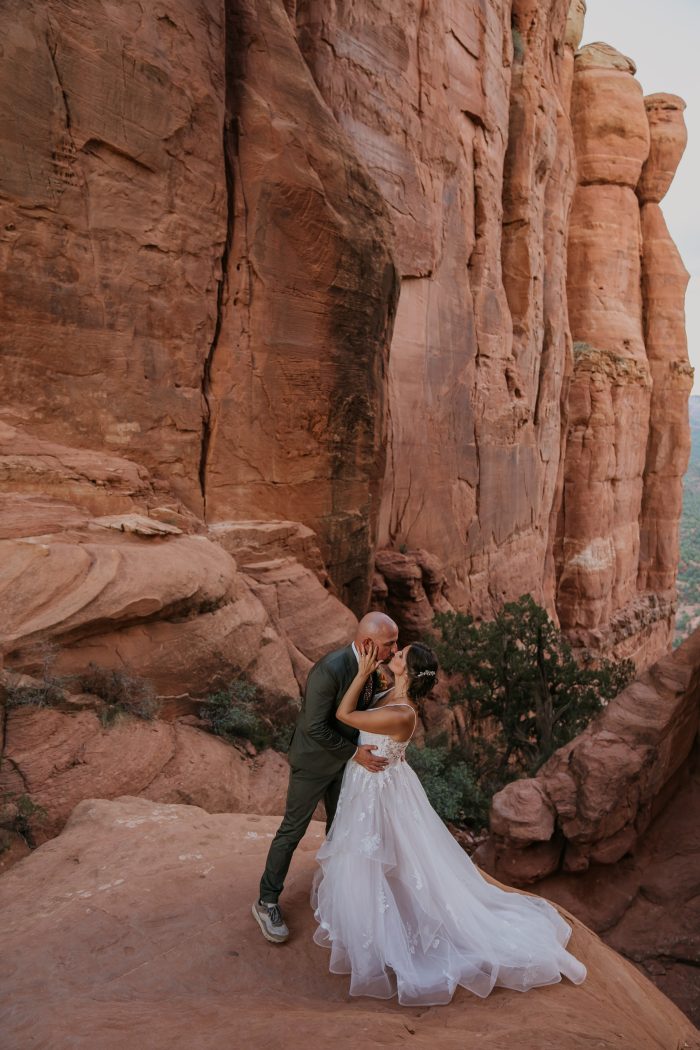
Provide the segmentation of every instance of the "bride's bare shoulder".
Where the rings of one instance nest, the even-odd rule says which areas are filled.
[[[379,733],[403,740],[408,730],[412,732],[415,721],[415,715],[413,710],[409,705],[385,703],[370,709],[364,713],[371,716],[367,721],[366,730]]]

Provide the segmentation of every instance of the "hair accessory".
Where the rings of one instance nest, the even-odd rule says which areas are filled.
[[[418,678],[416,677],[430,676],[434,677],[436,673],[434,670],[423,670],[412,677]]]

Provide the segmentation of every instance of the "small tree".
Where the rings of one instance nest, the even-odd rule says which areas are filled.
[[[443,669],[458,677],[450,700],[465,706],[469,724],[463,745],[477,767],[476,773],[483,786],[495,790],[513,777],[533,774],[553,752],[581,732],[606,701],[617,695],[634,677],[634,662],[602,660],[597,668],[579,668],[566,640],[545,612],[528,594],[505,605],[494,620],[477,625],[471,616],[458,613],[437,614],[435,624],[441,634],[436,647]]]

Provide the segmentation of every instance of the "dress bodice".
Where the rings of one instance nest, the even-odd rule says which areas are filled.
[[[377,756],[387,758],[389,767],[405,760],[405,755],[406,749],[410,740],[405,742],[399,742],[386,735],[371,733],[363,730],[360,734],[359,744],[373,744],[377,747],[373,754]]]
[[[397,741],[385,734],[376,734],[362,729],[359,740],[359,744],[373,744],[377,747],[373,754],[388,759],[388,768],[405,760],[406,749],[412,738],[403,742]],[[392,704],[385,707],[408,707],[413,710],[408,704]]]

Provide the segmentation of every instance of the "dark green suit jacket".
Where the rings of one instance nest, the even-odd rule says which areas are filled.
[[[355,753],[358,731],[338,721],[334,715],[343,696],[357,673],[358,663],[351,646],[348,645],[325,656],[314,665],[309,673],[303,702],[289,750],[289,760],[292,767],[322,776],[326,774],[331,777],[342,769]]]

